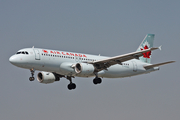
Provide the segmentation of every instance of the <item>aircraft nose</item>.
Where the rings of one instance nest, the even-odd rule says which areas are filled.
[[[14,62],[14,57],[12,56],[9,58],[9,62],[12,63]]]
[[[13,55],[13,57],[12,55],[9,59],[9,61],[11,64],[15,64],[18,63],[17,57]]]

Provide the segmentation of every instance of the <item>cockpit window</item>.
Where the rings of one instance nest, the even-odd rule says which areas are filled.
[[[30,54],[26,51],[21,51],[16,53],[17,54],[28,54],[26,55]]]

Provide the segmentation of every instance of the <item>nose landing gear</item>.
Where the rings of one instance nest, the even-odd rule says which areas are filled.
[[[35,70],[34,69],[30,69],[31,75],[33,76],[29,77],[30,82],[31,81],[34,81],[35,77],[34,79],[34,74]]]

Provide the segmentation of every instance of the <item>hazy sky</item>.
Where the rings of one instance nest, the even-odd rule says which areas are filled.
[[[3,120],[90,120],[180,120],[180,56],[179,52],[180,36],[180,0],[163,0],[161,3],[160,0],[94,0],[87,1],[80,0],[0,0],[0,41],[1,39],[0,50],[1,59],[0,66],[0,119]],[[10,56],[14,54],[20,49],[33,46],[43,48],[77,52],[109,56],[113,56],[135,51],[147,33],[152,33],[156,34],[154,44],[156,47],[162,45],[162,51],[158,50],[153,52],[152,63],[156,63],[174,60],[178,62],[160,67],[160,71],[134,77],[118,79],[107,79],[103,78],[102,84],[95,86],[92,81],[93,78],[78,78],[73,79],[77,86],[76,90],[70,91],[67,88],[69,81],[63,78],[58,82],[46,85],[39,83],[36,79],[33,83],[28,80],[30,76],[30,71],[16,67],[10,64],[8,60]]]

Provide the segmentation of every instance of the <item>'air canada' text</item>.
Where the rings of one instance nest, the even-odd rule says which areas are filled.
[[[48,50],[42,50],[44,53],[49,54],[47,53],[55,54],[59,55],[57,54],[62,55],[74,56],[83,57],[88,57],[86,55],[82,54],[73,53],[65,52],[53,51],[49,51],[48,53]]]

